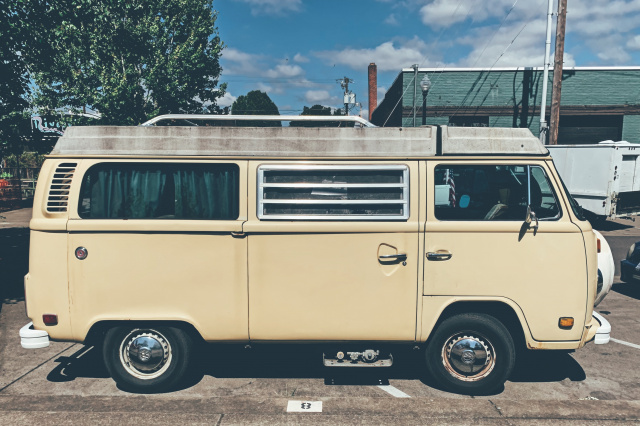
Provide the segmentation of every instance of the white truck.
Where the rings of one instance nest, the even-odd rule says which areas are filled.
[[[615,142],[611,141],[605,141],[598,144],[574,145],[547,145],[557,169],[571,194],[584,209],[590,219],[599,219],[628,217],[640,214],[640,144],[634,144],[624,141]]]

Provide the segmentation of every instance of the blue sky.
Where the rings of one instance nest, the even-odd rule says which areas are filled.
[[[257,89],[268,93],[282,114],[300,114],[304,106],[319,104],[336,108],[342,106],[342,90],[336,80],[347,76],[355,81],[350,87],[363,107],[354,111],[368,117],[367,66],[371,61],[378,65],[378,103],[401,69],[416,63],[423,67],[482,67],[543,66],[546,30],[547,0],[245,0],[214,0],[214,8],[219,12],[217,24],[225,47],[221,61],[223,69],[221,81],[228,83],[227,93],[219,104],[230,105],[236,97]],[[565,48],[565,66],[617,66],[640,65],[640,0],[568,0],[567,29]]]

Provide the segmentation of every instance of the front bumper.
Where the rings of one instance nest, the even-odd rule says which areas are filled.
[[[19,333],[21,340],[21,346],[26,349],[36,349],[48,347],[50,343],[49,338],[49,333],[43,330],[37,330],[33,329],[33,323],[31,322],[21,328]]]
[[[594,311],[592,315],[598,322],[600,325],[597,329],[593,340],[595,344],[605,344],[609,343],[610,339],[611,327],[608,321],[598,313]]]

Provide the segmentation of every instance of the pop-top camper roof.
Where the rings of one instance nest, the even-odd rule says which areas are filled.
[[[364,157],[419,158],[440,155],[548,155],[548,151],[527,128],[472,128],[440,126],[426,126],[414,128],[379,128],[358,117],[260,116],[229,116],[168,115],[159,117],[141,126],[93,126],[69,127],[55,145],[51,155],[60,156],[195,156],[311,158],[316,157],[325,158]],[[273,121],[305,121],[311,126],[313,122],[324,121],[350,122],[362,127],[259,127],[197,126],[157,126],[153,124],[164,119],[177,121],[186,119],[191,123],[204,120],[222,121],[226,124],[236,121],[248,120]]]

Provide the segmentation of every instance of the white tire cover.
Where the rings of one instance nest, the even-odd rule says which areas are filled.
[[[600,232],[593,230],[597,237],[601,242],[601,252],[597,254],[598,262],[598,268],[602,275],[603,279],[603,285],[601,290],[596,296],[594,306],[597,306],[605,297],[611,289],[614,278],[615,266],[613,256],[609,245]]]

